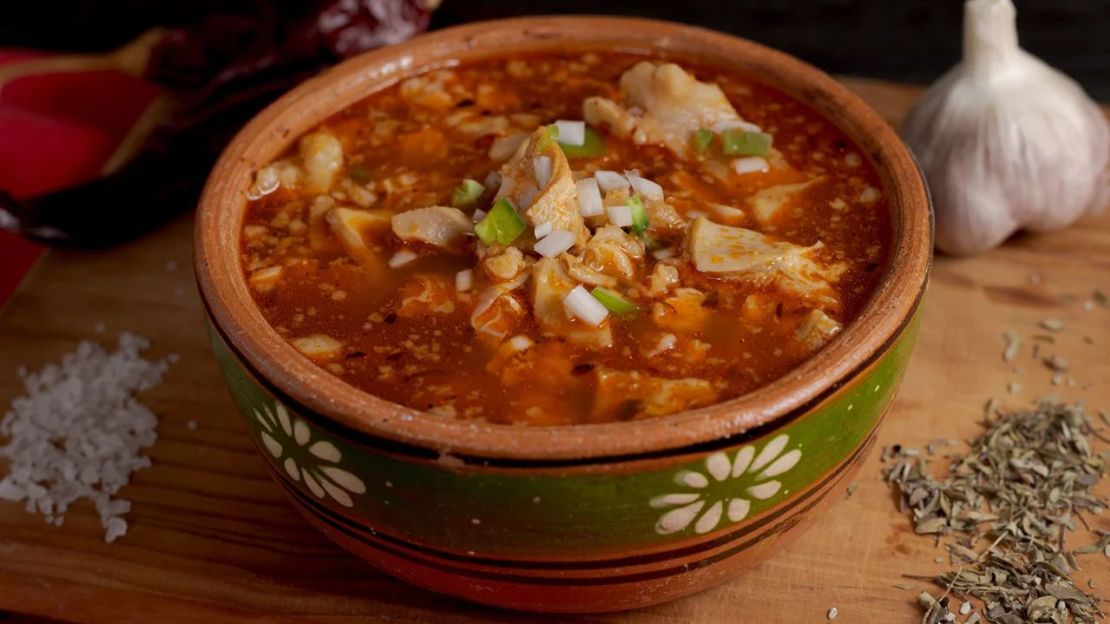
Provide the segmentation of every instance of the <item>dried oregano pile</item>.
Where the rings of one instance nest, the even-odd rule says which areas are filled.
[[[1097,597],[1077,587],[1070,577],[1084,555],[1100,558],[1095,566],[1104,566],[1110,555],[1110,531],[1097,531],[1098,541],[1069,552],[1065,546],[1066,535],[1080,525],[1088,526],[1083,515],[1103,513],[1109,503],[1093,494],[1093,487],[1106,472],[1108,453],[1094,454],[1087,438],[1098,436],[1082,406],[1043,400],[1033,409],[1004,414],[989,406],[985,431],[964,455],[953,456],[945,479],[937,482],[928,471],[929,456],[948,441],[936,441],[925,452],[896,446],[884,449],[884,479],[899,492],[903,511],[912,511],[916,534],[933,534],[946,549],[953,570],[929,579],[945,590],[938,599],[923,591],[920,598],[926,624],[961,621],[970,624],[983,621],[1000,624],[1055,623],[1093,623],[1105,616]],[[979,598],[985,607],[982,615],[972,611],[968,598]],[[956,619],[953,597],[963,601],[955,610],[967,619]]]

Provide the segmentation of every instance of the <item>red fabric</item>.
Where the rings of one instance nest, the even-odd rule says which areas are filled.
[[[162,90],[149,81],[114,71],[65,72],[23,76],[10,82],[0,90],[0,187],[18,198],[31,197],[91,180],[97,176],[102,166],[137,119]],[[0,305],[4,302],[41,252],[40,247],[0,231]],[[0,49],[0,65],[42,57],[40,52]]]
[[[0,187],[17,197],[30,197],[93,179],[130,127],[160,92],[160,87],[147,81],[114,71],[96,71],[27,75],[14,80],[0,90]],[[0,65],[34,58],[33,53],[0,50]]]

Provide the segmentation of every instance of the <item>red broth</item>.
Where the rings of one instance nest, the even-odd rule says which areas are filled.
[[[526,231],[509,245],[486,244],[471,231],[443,246],[403,239],[388,226],[393,215],[431,206],[452,207],[452,196],[464,179],[488,183],[477,200],[458,209],[472,222],[475,210],[489,211],[496,193],[506,192],[495,176],[512,138],[560,120],[582,120],[584,99],[599,96],[616,103],[643,128],[654,109],[641,110],[620,77],[638,63],[663,60],[623,53],[524,56],[437,70],[378,92],[327,120],[285,158],[258,175],[242,234],[241,260],[258,307],[274,329],[322,367],[362,390],[404,405],[453,418],[536,425],[584,423],[660,416],[733,398],[772,382],[797,366],[854,319],[871,294],[887,261],[892,228],[876,172],[858,146],[807,106],[738,74],[680,62],[682,68],[704,83],[718,85],[741,118],[773,138],[773,153],[724,155],[727,130],[699,129],[689,147],[658,141],[652,132],[623,135],[616,122],[588,124],[605,145],[604,155],[567,158],[574,182],[603,171],[633,171],[663,187],[664,201],[650,203],[648,231],[640,233],[635,226],[608,230],[641,256],[622,258],[609,247],[591,255],[580,244],[555,259],[564,267],[591,256],[604,283],[637,311],[613,311],[595,328],[565,306],[550,313],[567,317],[554,326],[541,320],[533,306],[540,260],[526,206],[516,205]],[[767,265],[726,274],[700,270],[692,255],[717,224],[767,236],[764,240],[798,246],[766,256]],[[505,281],[486,268],[484,260],[506,253],[505,265],[518,258],[520,286],[495,303],[509,311],[492,333],[471,318],[487,290]],[[795,251],[824,276],[819,297],[813,296],[788,274]],[[769,216],[761,213],[753,196],[762,190],[797,185]],[[340,213],[356,221],[370,214],[383,222],[357,230],[357,242],[343,241]],[[327,160],[333,177],[322,186],[313,180],[312,165]],[[591,242],[609,216],[585,218]],[[592,342],[573,338],[578,331],[607,338]],[[333,151],[341,147],[342,164],[336,169]],[[606,205],[633,201],[606,196]],[[696,142],[710,135],[704,151]]]

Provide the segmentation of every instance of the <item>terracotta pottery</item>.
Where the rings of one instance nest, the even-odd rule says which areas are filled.
[[[196,232],[196,272],[212,327],[212,343],[228,384],[262,455],[299,510],[330,538],[387,573],[424,587],[483,603],[524,610],[582,612],[628,609],[666,601],[704,589],[752,566],[813,520],[861,461],[896,390],[911,351],[932,248],[931,216],[925,184],[907,150],[877,114],[827,75],[789,56],[727,35],[671,23],[624,18],[542,17],[479,23],[437,32],[355,58],[300,86],[258,115],[229,146],[213,171],[201,201]],[[845,131],[876,164],[894,217],[893,263],[859,318],[814,357],[783,378],[751,394],[718,405],[653,420],[555,427],[522,427],[458,421],[419,412],[363,393],[302,357],[269,327],[251,300],[238,256],[240,228],[254,170],[277,157],[313,125],[375,91],[434,66],[518,52],[586,48],[652,51],[739,71],[807,103]]]

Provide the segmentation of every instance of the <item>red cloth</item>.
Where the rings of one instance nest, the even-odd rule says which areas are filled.
[[[17,78],[0,88],[0,187],[17,197],[31,197],[93,179],[137,119],[161,91],[157,84],[115,71],[87,71],[28,75]],[[5,301],[41,252],[41,247],[0,231],[0,306]],[[0,49],[0,65],[44,57],[40,52]]]

